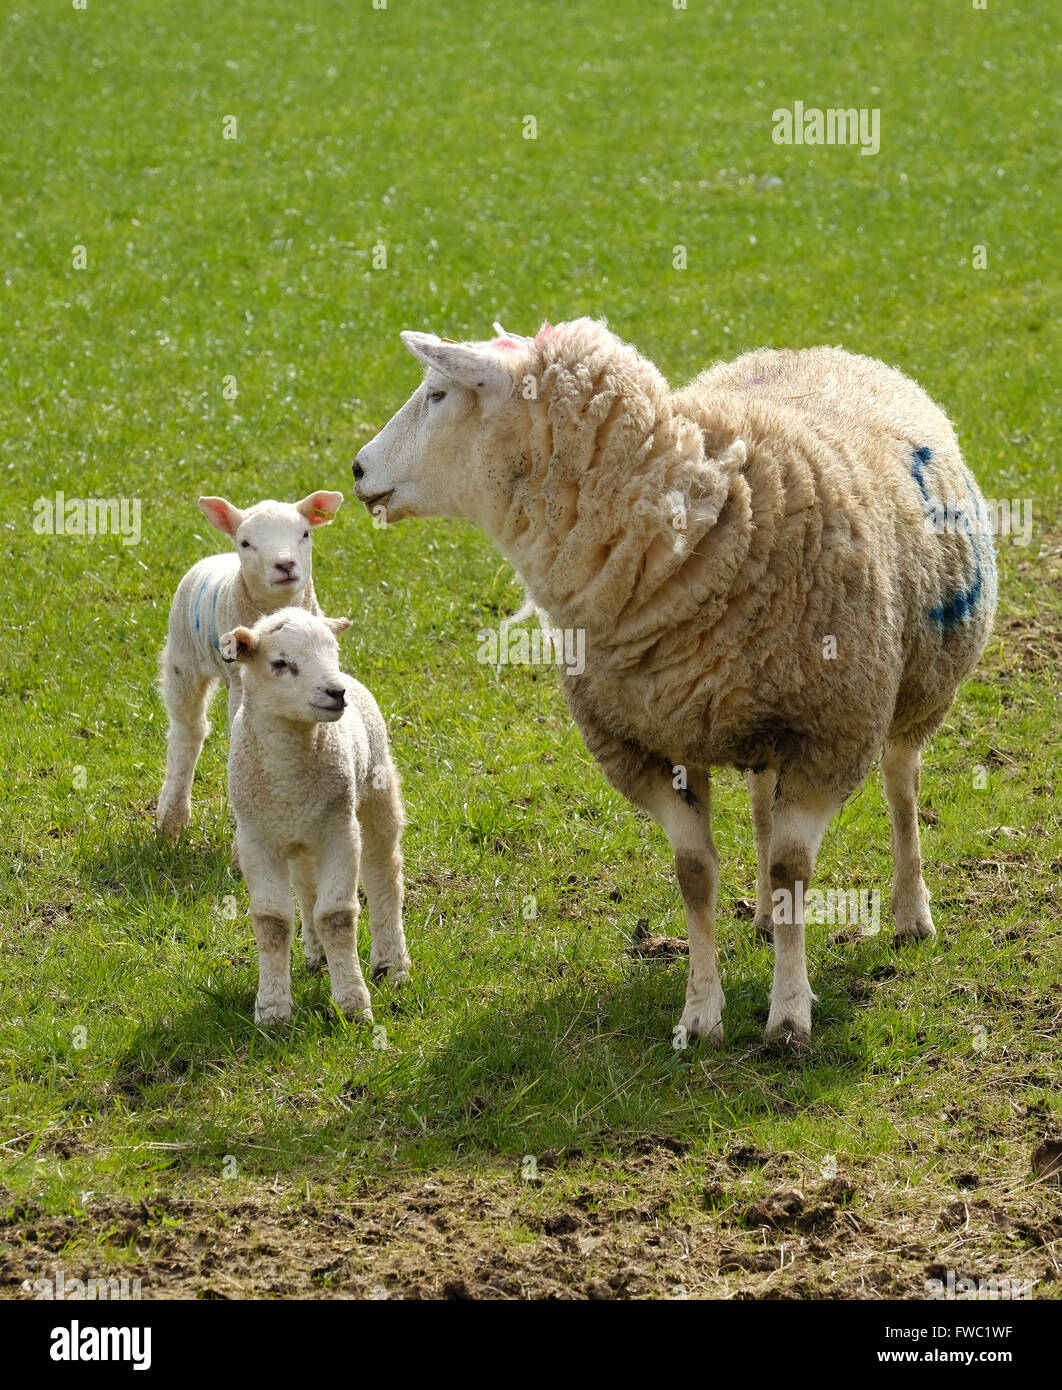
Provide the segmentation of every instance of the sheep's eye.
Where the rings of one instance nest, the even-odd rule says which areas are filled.
[[[245,548],[250,548],[250,542],[244,539],[241,543],[241,547],[247,549]]]
[[[437,403],[444,399],[447,394],[445,390],[439,390],[438,389],[427,392],[427,398],[430,403]]]
[[[309,538],[309,530],[305,530],[307,531],[304,531],[302,539],[305,539]]]
[[[270,663],[273,670],[279,672],[287,668],[288,664],[284,659],[279,659]]]

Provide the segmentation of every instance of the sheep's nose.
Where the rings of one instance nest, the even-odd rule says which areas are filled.
[[[326,695],[331,699],[338,702],[341,705],[345,707],[345,687],[339,687],[337,688],[326,688]]]
[[[359,461],[360,455],[354,459],[352,470],[355,482],[360,482],[364,477],[365,473],[365,469]]]
[[[296,562],[292,559],[288,560],[279,560],[275,562],[276,568],[290,576],[294,573]]]

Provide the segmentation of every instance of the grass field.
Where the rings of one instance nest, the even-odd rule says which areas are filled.
[[[304,1295],[923,1297],[926,1279],[945,1272],[1035,1280],[1035,1298],[1062,1294],[1061,1189],[1033,1173],[1033,1149],[1062,1133],[1059,744],[1062,589],[1057,208],[1059,94],[1047,84],[1062,29],[1052,4],[713,5],[657,3],[349,3],[92,1],[84,12],[27,0],[2,16],[2,433],[5,563],[0,579],[0,759],[5,770],[0,868],[0,1289],[10,1297],[40,1271],[141,1276],[145,1298]],[[522,601],[511,571],[475,531],[447,521],[376,530],[351,495],[350,460],[419,379],[399,329],[483,338],[496,318],[517,333],[584,313],[606,316],[675,382],[752,346],[837,343],[900,365],[946,407],[988,497],[1032,500],[1031,543],[1000,539],[1001,607],[995,639],[925,758],[923,844],[939,935],[931,947],[899,951],[889,937],[811,930],[809,971],[820,998],[812,1047],[792,1061],[763,1046],[772,951],[750,933],[755,854],[738,774],[716,780],[726,1048],[672,1048],[687,964],[671,944],[646,953],[637,937],[685,934],[667,841],[607,788],[573,730],[550,672],[478,665],[476,634]],[[193,560],[217,548],[194,503],[200,493],[296,499],[317,486],[343,489],[351,500],[317,541],[314,578],[326,612],[354,617],[344,660],[375,692],[389,723],[407,798],[407,924],[416,973],[401,996],[376,989],[376,1039],[330,1010],[326,982],[295,968],[296,1022],[272,1037],[253,1026],[255,958],[243,882],[229,867],[222,701],[197,774],[193,827],[176,847],[157,841],[151,815],[163,772],[165,721],[153,681],[172,589]],[[887,890],[891,864],[881,783],[874,777],[831,827],[818,882]],[[880,109],[881,151],[773,144],[772,110],[804,104]],[[141,541],[34,533],[34,500],[55,495],[140,499]]]

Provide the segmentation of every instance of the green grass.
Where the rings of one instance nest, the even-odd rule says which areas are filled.
[[[1061,29],[1052,7],[882,2],[868,7],[611,3],[281,3],[91,3],[85,13],[28,0],[0,21],[5,114],[0,192],[5,567],[0,575],[0,758],[3,764],[0,1171],[19,1272],[40,1255],[15,1217],[90,1214],[66,1249],[90,1261],[155,1259],[105,1216],[109,1204],[187,1200],[172,1224],[254,1202],[262,1218],[298,1198],[337,1208],[371,1187],[403,1212],[423,1186],[490,1193],[494,1215],[455,1217],[442,1247],[423,1231],[420,1273],[394,1233],[384,1243],[397,1285],[438,1291],[441,1269],[476,1271],[485,1250],[524,1268],[550,1210],[590,1212],[615,1233],[560,1289],[641,1258],[620,1236],[624,1215],[648,1202],[700,1240],[744,1229],[747,1202],[784,1182],[812,1192],[832,1157],[854,1187],[865,1243],[884,1273],[867,1287],[918,1295],[933,1260],[1029,1274],[1047,1296],[1062,1230],[1035,1225],[1045,1187],[1029,1185],[1032,1147],[1059,1127],[1059,636],[1062,590],[1058,425],[1057,102],[1046,77]],[[478,666],[476,634],[522,601],[511,571],[476,532],[447,521],[376,530],[354,504],[317,541],[314,577],[326,611],[354,617],[344,655],[387,716],[407,798],[408,927],[416,974],[401,998],[377,992],[386,1045],[334,1017],[325,983],[296,970],[296,1023],[272,1037],[253,1027],[254,955],[243,882],[229,870],[222,706],[199,767],[192,830],[176,848],[158,843],[150,814],[163,772],[165,721],[153,682],[170,596],[187,566],[216,547],[194,504],[202,491],[247,501],[350,485],[349,461],[418,380],[397,333],[407,327],[482,338],[496,317],[517,333],[582,313],[603,314],[676,382],[751,346],[837,342],[904,367],[949,411],[987,496],[1033,499],[1033,544],[1000,543],[1002,605],[996,638],[926,757],[924,848],[940,937],[930,948],[900,952],[882,935],[850,943],[811,932],[810,969],[819,996],[812,1049],[792,1062],[761,1046],[772,960],[736,907],[754,888],[752,833],[737,774],[720,773],[716,801],[727,1044],[720,1054],[672,1049],[686,962],[631,955],[636,923],[681,936],[684,922],[665,840],[605,786],[574,731],[549,673]],[[883,798],[874,779],[834,822],[819,863],[821,884],[887,888],[890,862]],[[881,108],[881,152],[773,145],[770,112],[794,102]],[[33,500],[56,493],[142,499],[142,544],[33,534]],[[821,1294],[853,1253],[816,1258],[805,1233],[787,1289]],[[718,1248],[692,1272],[645,1274],[647,1294],[681,1283],[728,1288]],[[940,1212],[974,1188],[992,1213],[956,1236]],[[520,1181],[525,1155],[547,1155],[539,1181]],[[777,1276],[746,1270],[747,1287],[778,1289]],[[185,1294],[210,1286],[203,1270],[177,1282]],[[284,1293],[248,1272],[243,1288]]]

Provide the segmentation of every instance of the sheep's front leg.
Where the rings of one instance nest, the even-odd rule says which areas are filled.
[[[268,850],[238,828],[236,840],[250,894],[252,923],[258,951],[259,981],[254,1020],[267,1026],[289,1021],[293,1010],[290,967],[294,922],[293,902],[285,866],[277,861]]]
[[[775,964],[766,1037],[796,1048],[810,1041],[813,996],[807,974],[805,946],[804,903],[818,849],[830,819],[843,800],[805,789],[798,792],[782,784],[773,810],[769,857],[772,887]]]
[[[373,1021],[369,993],[363,977],[357,953],[357,923],[359,908],[357,889],[360,852],[360,834],[357,820],[352,814],[348,823],[332,828],[315,854],[317,870],[317,897],[314,915],[314,927],[327,959],[333,999],[346,1018]]]
[[[895,934],[900,940],[931,939],[936,934],[929,906],[929,892],[923,879],[917,811],[920,765],[920,748],[896,742],[887,742],[882,761],[882,773],[891,821],[894,868],[891,899]]]
[[[755,836],[757,856],[757,877],[754,933],[769,938],[773,936],[773,886],[770,874],[770,842],[773,806],[778,774],[772,769],[761,772],[746,771],[746,781]]]
[[[686,912],[690,962],[685,1005],[678,1027],[683,1038],[701,1036],[717,1047],[723,1043],[722,1014],[725,1002],[717,965],[715,933],[716,903],[719,877],[718,858],[710,831],[710,783],[707,775],[690,769],[686,774],[686,787],[677,790],[666,767],[652,780],[645,797],[646,808],[665,832],[673,850],[676,873]]]

